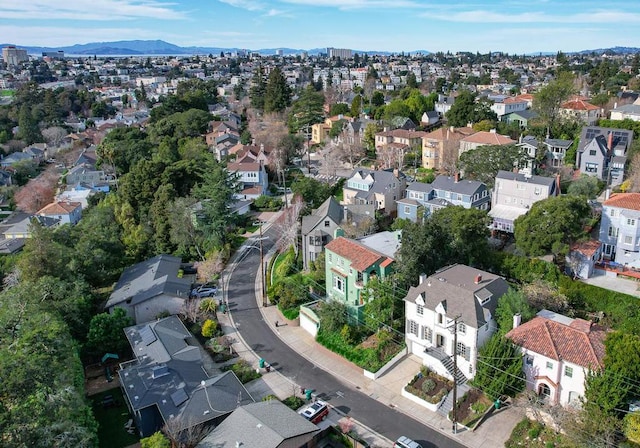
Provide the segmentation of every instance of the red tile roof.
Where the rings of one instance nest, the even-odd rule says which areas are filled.
[[[384,256],[352,240],[342,237],[338,237],[327,244],[326,249],[327,249],[348,260],[351,262],[351,267],[361,272],[365,270],[379,260],[384,257]]]
[[[567,361],[580,366],[593,368],[602,367],[605,354],[604,340],[607,334],[606,330],[587,321],[580,319],[575,319],[568,325],[543,317],[539,316],[507,332],[506,337],[510,339],[517,345],[530,351],[558,361]]]
[[[592,257],[601,246],[601,242],[596,240],[591,240],[579,243],[574,243],[571,247],[571,251],[576,251],[581,253],[588,257]]]
[[[463,139],[464,142],[477,143],[491,145],[502,145],[513,144],[517,142],[506,136],[494,132],[480,131],[474,134]]]
[[[71,213],[79,207],[81,207],[81,203],[77,202],[54,202],[44,207],[36,213],[39,215],[63,215]]]
[[[586,111],[595,110],[599,110],[600,108],[594,105],[583,100],[576,99],[576,100],[567,101],[560,106],[564,109],[579,110]]]
[[[618,193],[610,195],[610,198],[603,203],[606,207],[607,206],[622,208],[640,211],[640,193]]]
[[[447,140],[459,140],[465,137],[474,133],[475,131],[468,127],[458,128],[451,129],[451,128],[442,127],[426,134],[423,138],[442,141]]]

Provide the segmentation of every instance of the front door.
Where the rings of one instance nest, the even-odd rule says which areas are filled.
[[[436,337],[436,347],[440,347],[444,346],[445,342],[444,336],[437,334]]]

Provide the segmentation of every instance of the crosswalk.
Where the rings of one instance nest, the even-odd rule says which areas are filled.
[[[333,185],[338,182],[340,178],[339,176],[333,175],[330,176],[325,174],[319,174],[315,176],[315,179],[321,182],[327,183],[331,185]]]

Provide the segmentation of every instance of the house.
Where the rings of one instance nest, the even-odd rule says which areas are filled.
[[[268,176],[264,164],[259,162],[247,161],[248,157],[239,162],[235,162],[227,164],[227,170],[231,175],[235,175],[240,187],[240,191],[239,195],[245,199],[254,199],[260,196],[268,193]]]
[[[547,138],[542,142],[547,154],[545,154],[548,168],[558,168],[563,167],[567,151],[573,143],[573,140],[555,139]]]
[[[493,316],[499,300],[509,289],[509,285],[502,277],[464,265],[454,265],[441,269],[429,277],[421,276],[418,285],[410,288],[404,300],[406,320],[405,340],[408,352],[416,355],[422,359],[422,363],[439,374],[463,382],[474,377],[477,369],[477,360],[478,350],[489,340],[496,330],[496,323]],[[454,372],[452,358],[456,354],[458,370]],[[457,333],[457,345],[455,348],[453,330]]]
[[[123,272],[115,286],[104,308],[111,313],[115,307],[123,308],[138,324],[153,320],[162,313],[178,314],[189,299],[191,288],[191,278],[180,276],[181,264],[181,258],[163,254],[149,259],[126,268]]]
[[[527,129],[529,125],[529,122],[537,118],[538,114],[532,110],[528,109],[523,111],[514,112],[504,115],[501,119],[508,124],[517,123],[520,129]]]
[[[460,140],[460,144],[459,155],[460,155],[467,151],[472,150],[485,145],[508,145],[518,143],[507,136],[499,134],[494,130],[489,131],[483,131],[477,132]]]
[[[617,185],[622,184],[627,154],[633,140],[633,131],[621,129],[586,126],[582,130],[577,150],[577,159],[576,164],[582,173],[593,176],[606,181],[610,185]]]
[[[51,218],[59,220],[60,224],[70,224],[74,225],[78,223],[81,217],[82,211],[82,207],[80,202],[54,202],[40,209],[36,214],[40,216]]]
[[[410,220],[414,222],[418,219],[418,209],[422,207],[425,217],[442,208],[449,206],[461,206],[465,208],[476,208],[482,210],[488,210],[490,205],[490,197],[486,185],[478,181],[466,180],[460,180],[459,175],[452,176],[438,175],[432,184],[416,182],[410,184],[407,188],[405,198],[398,200],[398,217]]]
[[[591,126],[596,124],[601,115],[601,108],[590,103],[582,99],[575,99],[562,103],[559,109],[559,115],[565,118],[578,120],[587,125]]]
[[[599,241],[603,244],[602,253],[604,258],[622,264],[628,264],[640,268],[640,193],[617,193],[610,196],[603,203],[599,233]]]
[[[518,143],[515,145],[526,153],[527,158],[523,165],[519,170],[519,172],[525,174],[532,175],[537,166],[537,157],[539,150],[539,142],[537,138],[533,136],[528,135],[526,136],[521,136]]]
[[[329,133],[331,129],[332,125],[325,122],[320,123],[316,123],[311,126],[311,140],[310,140],[312,144],[320,144],[327,140],[329,136]]]
[[[422,139],[427,133],[419,131],[400,129],[395,129],[390,131],[379,132],[375,134],[375,144],[377,159],[383,161],[384,168],[402,167],[404,164],[404,158],[407,153],[411,151],[420,150],[423,144]]]
[[[307,446],[320,431],[318,427],[296,412],[277,400],[270,400],[261,402],[252,403],[238,407],[219,425],[198,444],[196,448],[236,448],[239,444],[240,448],[294,448]]]
[[[515,220],[526,213],[534,203],[560,194],[559,177],[547,177],[517,173],[500,170],[496,176],[492,199],[490,215],[493,220],[490,227],[494,230],[513,233]]]
[[[597,240],[589,240],[584,242],[578,242],[573,244],[565,258],[565,270],[567,274],[577,278],[587,279],[592,276],[595,268],[595,264],[602,258],[602,243]]]
[[[632,104],[627,104],[618,106],[611,110],[610,115],[610,120],[623,120],[628,119],[634,121],[640,121],[640,99],[636,99]]]
[[[325,276],[327,296],[328,300],[338,300],[346,305],[352,318],[360,320],[363,306],[365,305],[364,300],[361,294],[370,279],[376,277],[383,280],[393,271],[394,255],[400,246],[400,232],[382,232],[360,240],[353,240],[341,236],[328,243],[325,248]]]
[[[426,134],[422,139],[422,167],[440,170],[445,169],[449,166],[453,166],[457,162],[460,145],[460,140],[475,133],[471,127],[455,128],[452,126],[437,129]]]
[[[99,184],[107,182],[110,179],[105,174],[103,170],[97,170],[91,165],[85,163],[81,163],[72,167],[65,176],[66,183],[69,185],[74,185],[79,183],[92,184]]]
[[[520,112],[527,110],[527,101],[520,99],[512,97],[507,97],[500,100],[496,100],[490,107],[491,110],[495,112],[499,120],[504,116],[508,114]]]
[[[441,117],[444,117],[454,104],[455,98],[454,96],[449,96],[438,94],[438,99],[435,103],[434,107],[435,111],[439,113]]]
[[[17,164],[27,162],[31,162],[38,163],[33,160],[32,156],[24,152],[15,152],[8,155],[0,160],[0,166],[3,168],[11,167]]]
[[[22,212],[13,212],[10,216],[3,220],[0,226],[0,231],[3,237],[8,240],[13,239],[18,239],[23,240],[31,237],[31,225],[36,223],[46,228],[54,227],[60,224],[60,220],[52,217],[33,215]]]
[[[532,390],[551,404],[570,405],[579,406],[585,391],[585,380],[590,370],[598,370],[602,368],[605,351],[604,341],[607,334],[606,330],[590,322],[580,319],[575,319],[543,309],[531,321],[521,324],[519,315],[514,316],[514,328],[507,333],[506,337],[519,347],[524,358],[523,366],[527,389]]]
[[[303,264],[305,270],[309,269],[311,262],[315,261],[323,251],[326,244],[333,240],[336,230],[340,228],[340,224],[344,216],[343,208],[332,195],[317,208],[313,210],[310,215],[304,216],[302,220],[301,230],[302,240]]]
[[[119,379],[126,403],[132,415],[140,437],[148,437],[169,423],[175,432],[198,425],[218,424],[228,415],[241,406],[255,401],[241,383],[233,372],[229,371],[210,377],[205,370],[200,347],[191,334],[177,316],[170,316],[163,319],[129,327],[124,330],[135,358],[120,364]]]
[[[423,126],[432,126],[436,124],[440,121],[440,117],[439,113],[434,110],[435,111],[428,111],[424,112],[421,118],[421,123],[419,123]]]
[[[396,201],[402,197],[406,187],[406,176],[397,170],[379,170],[357,169],[352,172],[344,185],[343,190],[343,204],[349,205],[354,204],[374,204],[376,210],[380,211],[385,214],[394,215],[396,211]]]

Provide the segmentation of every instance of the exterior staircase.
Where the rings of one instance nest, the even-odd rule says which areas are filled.
[[[467,378],[458,367],[454,368],[453,358],[438,348],[428,348],[428,354],[434,358],[439,360],[442,365],[444,366],[451,376],[455,378],[457,386],[457,399],[461,398],[470,388],[467,384]],[[448,417],[449,412],[453,409],[453,391],[451,391],[436,412],[445,417]]]
[[[449,413],[453,408],[453,391],[450,391],[442,405],[437,409],[437,413],[447,418]],[[458,400],[471,388],[466,384],[458,384],[457,389],[457,398]]]

